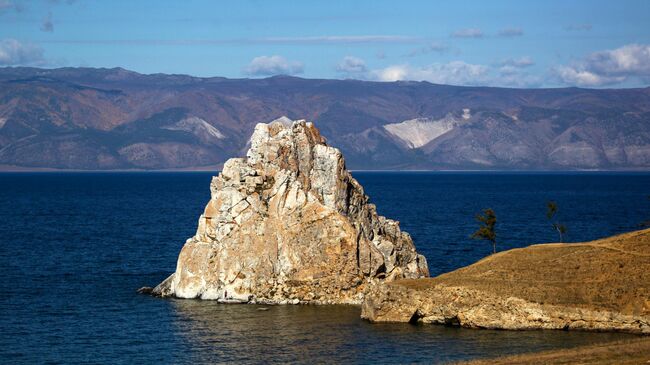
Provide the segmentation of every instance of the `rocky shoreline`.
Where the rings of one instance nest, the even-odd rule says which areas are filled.
[[[544,329],[616,331],[650,335],[650,230],[642,230],[587,243],[567,244],[544,244],[506,251],[493,255],[467,267],[433,278],[400,281],[373,286],[365,297],[362,307],[362,317],[374,322],[393,322],[432,323],[477,328],[520,330],[529,329]]]

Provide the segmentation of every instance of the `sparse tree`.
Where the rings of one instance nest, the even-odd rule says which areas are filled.
[[[547,201],[547,211],[546,215],[548,220],[551,221],[552,227],[558,232],[560,243],[564,242],[563,241],[563,235],[568,231],[565,225],[560,223],[553,219],[557,216],[558,208],[556,201]]]
[[[472,234],[471,238],[475,239],[479,239],[486,240],[492,243],[493,249],[493,253],[496,253],[496,237],[495,226],[497,222],[495,213],[492,209],[488,208],[483,210],[483,214],[476,214],[476,220],[481,224],[478,230]]]

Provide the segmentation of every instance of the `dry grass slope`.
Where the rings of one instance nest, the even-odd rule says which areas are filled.
[[[507,365],[542,364],[588,364],[619,365],[646,364],[650,363],[650,338],[646,337],[627,341],[619,341],[580,347],[572,349],[559,350],[508,356],[499,358],[487,359],[460,363],[464,365]]]
[[[562,305],[597,310],[610,310],[625,314],[646,316],[650,314],[650,228],[585,243],[565,244],[542,244],[497,253],[467,267],[429,279],[399,281],[393,284],[415,289],[427,289],[439,284],[450,286],[460,286],[483,291],[506,297],[511,296],[542,304]]]

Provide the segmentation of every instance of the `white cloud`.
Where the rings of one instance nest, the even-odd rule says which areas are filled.
[[[507,65],[503,65],[505,66],[501,66],[499,69],[500,74],[506,76],[515,75],[519,72],[519,68],[513,66]]]
[[[13,39],[4,39],[0,41],[0,66],[8,66],[31,65],[37,66],[45,64],[45,60],[43,54],[43,49],[36,45],[29,43],[21,43],[20,41]]]
[[[631,44],[612,50],[608,50],[600,52],[596,52],[587,57],[587,63],[590,69],[602,74],[609,75],[619,75],[624,76],[635,75],[650,76],[650,45]]]
[[[394,66],[389,66],[383,69],[379,69],[371,71],[371,78],[380,81],[399,81],[404,80],[411,79],[411,70],[410,66],[406,65],[392,65]]]
[[[476,28],[467,28],[465,29],[461,29],[456,31],[452,33],[452,37],[459,38],[479,38],[483,37],[483,33],[480,29]]]
[[[370,71],[371,78],[380,81],[398,81],[402,80],[425,81],[441,84],[466,85],[477,85],[484,84],[488,81],[490,69],[488,66],[466,63],[462,61],[454,61],[447,63],[436,63],[421,67],[415,67],[408,65],[394,65],[382,69]]]
[[[544,78],[526,72],[524,67],[517,67],[509,65],[496,65],[492,66],[477,64],[473,64],[458,60],[446,63],[435,63],[423,66],[415,66],[408,64],[393,65],[380,69],[370,70],[361,76],[366,79],[378,81],[426,81],[438,84],[444,84],[472,86],[517,87],[536,87],[542,85]],[[520,59],[514,59],[521,64],[526,63]]]
[[[505,28],[499,31],[498,35],[502,37],[513,37],[522,36],[524,33],[522,29],[523,28],[516,27],[512,28]]]
[[[301,74],[304,70],[304,65],[300,62],[294,61],[290,61],[279,55],[274,55],[270,56],[263,56],[255,57],[244,70],[246,74],[253,76],[267,76],[283,74],[290,75]]]
[[[410,57],[432,53],[442,53],[446,52],[451,48],[447,44],[434,42],[426,46],[414,49],[405,56]]]
[[[566,84],[581,86],[600,86],[621,83],[630,80],[640,80],[644,81],[650,79],[650,45],[633,44],[629,44],[613,50],[608,50],[592,53],[583,59],[570,65],[557,67],[554,70],[559,79]]]
[[[601,86],[623,82],[626,78],[622,77],[607,77],[593,73],[594,72],[567,66],[561,66],[554,69],[556,73],[563,83],[570,85],[593,87],[594,86]]]
[[[41,31],[48,32],[53,32],[54,30],[54,28],[52,18],[52,14],[50,11],[47,16],[43,19],[43,21],[41,25]]]
[[[525,66],[516,66],[508,64],[498,67],[498,75],[491,80],[493,86],[520,87],[537,87],[543,84],[543,78],[539,76],[531,74],[525,71]]]
[[[367,68],[364,60],[357,57],[351,56],[347,56],[336,66],[336,70],[341,73],[352,74],[366,73]]]

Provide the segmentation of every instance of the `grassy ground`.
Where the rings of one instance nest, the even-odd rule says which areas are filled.
[[[425,289],[438,284],[467,287],[506,297],[513,296],[537,303],[562,305],[599,310],[609,310],[632,315],[650,315],[650,228],[590,242],[567,244],[542,244],[501,252],[490,256],[474,264],[434,278],[397,281],[392,285],[402,285],[416,289]]]
[[[570,349],[558,350],[509,356],[498,358],[480,360],[460,363],[464,365],[503,365],[507,364],[511,365],[536,364],[618,364],[622,365],[633,364],[650,364],[650,337],[641,337],[643,338],[592,345]]]

